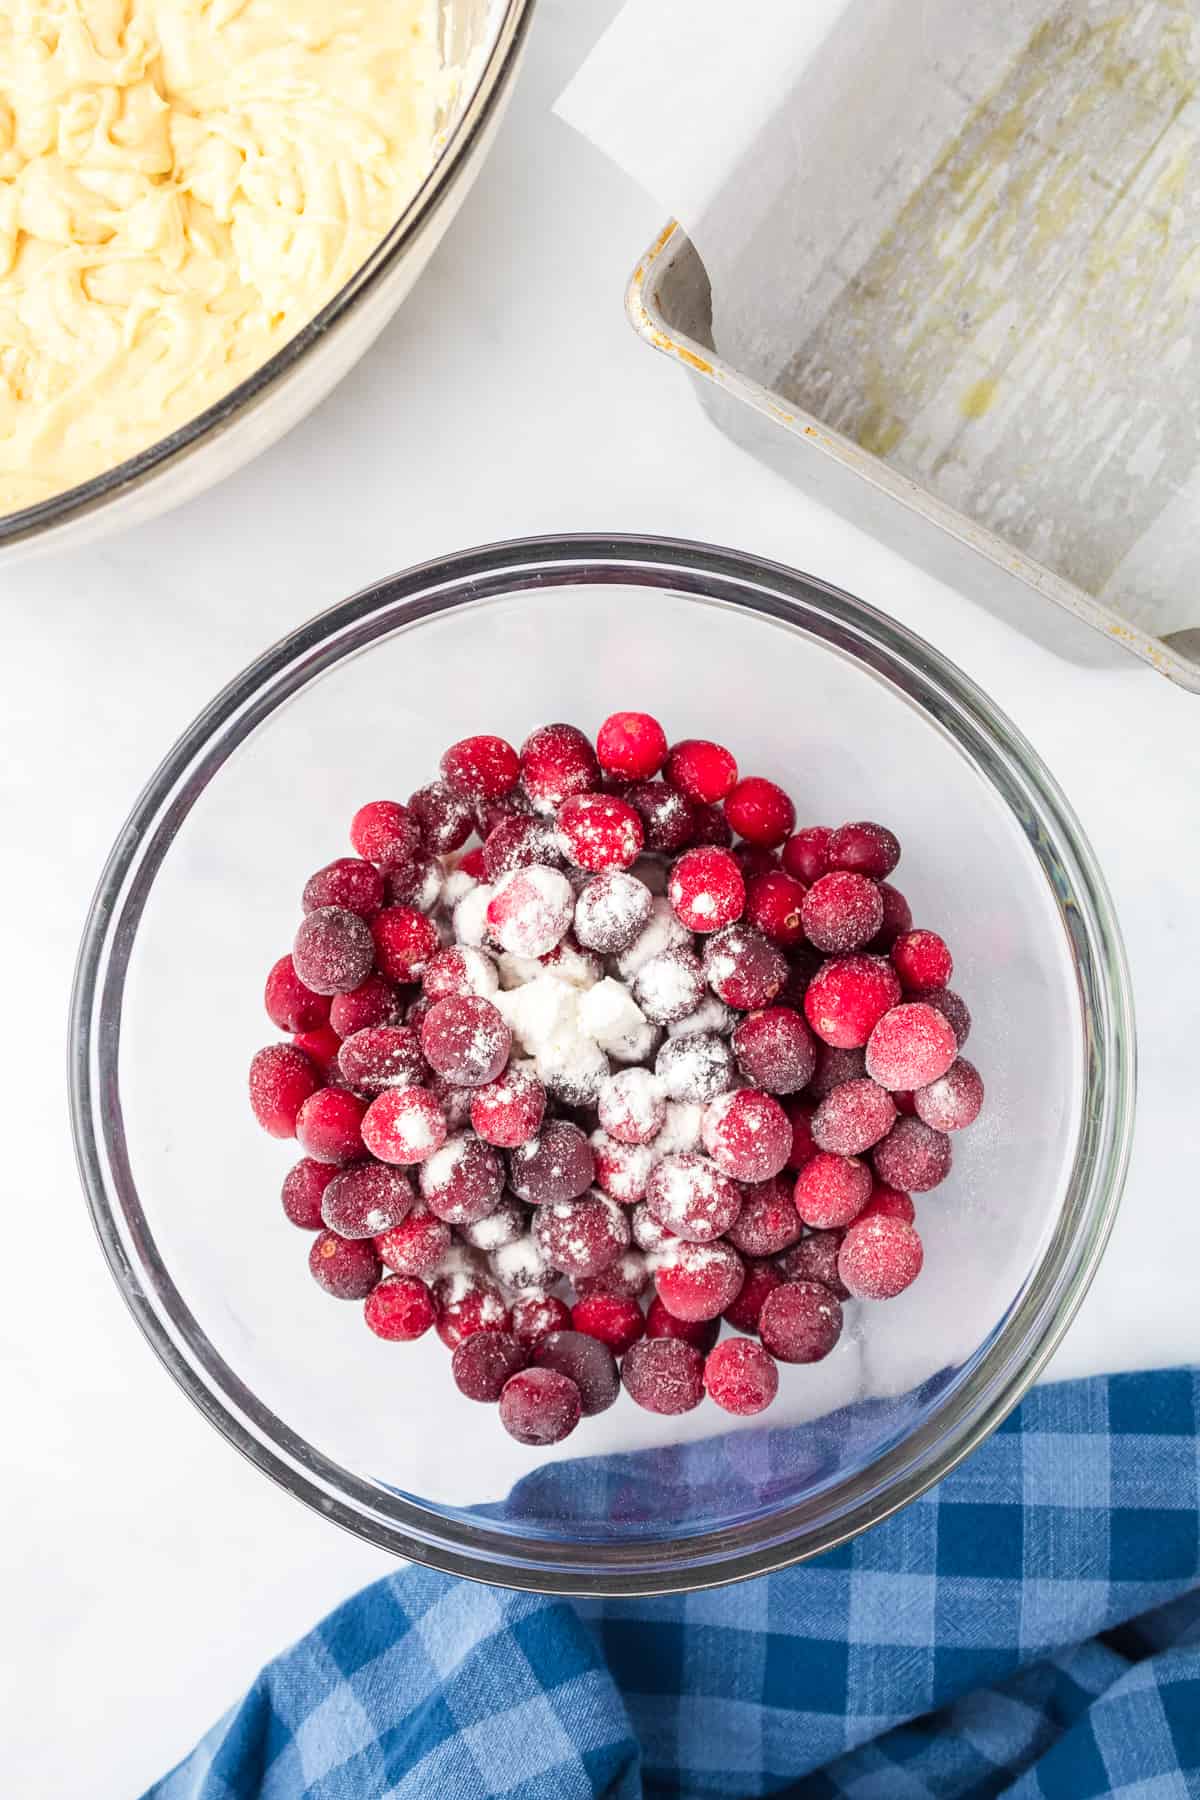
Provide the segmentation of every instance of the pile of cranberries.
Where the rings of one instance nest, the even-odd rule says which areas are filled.
[[[492,735],[463,739],[443,755],[438,777],[407,800],[369,802],[350,822],[352,850],[309,878],[293,949],[269,971],[265,1008],[286,1039],[257,1052],[250,1069],[250,1103],[261,1126],[305,1152],[282,1184],[284,1215],[313,1236],[309,1270],[328,1295],[362,1302],[367,1326],[384,1340],[410,1341],[433,1329],[452,1354],[451,1375],[464,1396],[498,1405],[502,1424],[522,1444],[554,1444],[625,1391],[650,1412],[676,1415],[710,1398],[734,1415],[762,1412],[778,1390],[778,1363],[815,1363],[837,1344],[846,1300],[887,1300],[910,1286],[923,1266],[913,1200],[947,1178],[953,1133],[973,1123],[983,1101],[981,1076],[959,1053],[971,1025],[943,938],[918,927],[891,877],[901,856],[896,836],[875,822],[797,828],[793,803],[771,780],[743,776],[727,748],[694,738],[673,745],[648,714],[616,713],[592,740],[567,723],[538,728],[519,750]]]

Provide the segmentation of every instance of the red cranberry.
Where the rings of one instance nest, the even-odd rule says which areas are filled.
[[[791,1183],[779,1177],[766,1181],[749,1185],[744,1191],[740,1213],[728,1229],[729,1240],[742,1255],[754,1259],[773,1256],[799,1240],[803,1229],[792,1198]]]
[[[525,792],[538,810],[551,812],[568,797],[593,791],[599,779],[600,767],[595,752],[585,735],[572,725],[559,723],[538,728],[526,739],[520,754],[521,782]]]
[[[341,1039],[331,1025],[326,1024],[311,1031],[297,1034],[293,1039],[293,1046],[310,1058],[327,1084],[338,1080],[337,1060],[341,1044]]]
[[[428,851],[441,855],[455,852],[468,840],[473,827],[473,815],[468,799],[441,782],[434,782],[418,790],[409,799],[408,808],[419,829],[422,842]]]
[[[703,1104],[725,1092],[732,1086],[736,1072],[734,1054],[728,1043],[715,1031],[698,1031],[684,1036],[668,1039],[659,1050],[655,1064],[655,1075],[670,1100]]]
[[[457,1085],[440,1074],[433,1074],[427,1084],[444,1114],[448,1129],[453,1132],[461,1130],[470,1124],[472,1100],[475,1090]]]
[[[678,790],[659,781],[639,781],[629,786],[623,797],[626,803],[635,809],[641,822],[647,851],[671,855],[681,850],[692,840],[696,824],[696,814],[692,803]]]
[[[782,865],[787,873],[806,886],[810,886],[830,871],[828,847],[832,832],[829,827],[813,826],[802,829],[787,839],[781,851]]]
[[[556,1296],[534,1292],[520,1295],[512,1305],[512,1331],[520,1342],[528,1348],[532,1348],[551,1333],[560,1331],[570,1326],[570,1311],[564,1302]]]
[[[452,1379],[466,1398],[495,1405],[509,1379],[527,1366],[530,1353],[513,1332],[477,1332],[462,1341],[454,1350],[451,1363]]]
[[[691,1411],[700,1404],[704,1394],[703,1374],[704,1362],[700,1352],[689,1343],[677,1337],[662,1336],[643,1340],[632,1347],[625,1357],[621,1373],[623,1383],[634,1403],[655,1414],[671,1416]]]
[[[916,1229],[902,1219],[876,1214],[851,1226],[847,1232],[839,1254],[839,1271],[846,1288],[856,1298],[882,1300],[896,1297],[917,1278],[923,1263],[923,1247]]]
[[[815,1071],[808,1087],[808,1095],[818,1102],[837,1086],[848,1080],[861,1078],[865,1073],[865,1051],[861,1049],[840,1049],[818,1042]]]
[[[886,1185],[877,1184],[873,1189],[870,1199],[854,1223],[860,1223],[866,1218],[877,1215],[901,1219],[910,1224],[915,1223],[915,1207],[910,1196]]]
[[[598,1294],[607,1294],[635,1300],[649,1287],[651,1278],[649,1266],[645,1257],[639,1249],[628,1249],[597,1276],[578,1278],[574,1284],[577,1299],[583,1299]]]
[[[482,882],[486,877],[486,870],[484,858],[484,847],[480,845],[474,847],[463,856],[457,866],[458,870],[467,875],[478,882]]]
[[[704,970],[694,952],[682,945],[673,945],[654,956],[640,966],[633,980],[632,992],[635,1001],[647,1018],[657,1024],[669,1024],[688,1016],[700,1004],[705,988]]]
[[[827,844],[827,852],[830,870],[848,871],[878,879],[888,876],[896,867],[900,858],[900,843],[893,833],[881,825],[868,821],[844,824],[832,833]]]
[[[303,1033],[315,1030],[329,1021],[331,1000],[306,986],[297,973],[291,955],[284,955],[272,966],[265,985],[264,1000],[267,1014],[278,1029],[291,1033]]]
[[[314,873],[305,884],[302,895],[302,907],[305,914],[331,906],[347,910],[369,920],[383,907],[385,894],[385,878],[372,863],[358,858],[342,858],[334,861]]]
[[[908,1193],[928,1191],[940,1184],[950,1172],[952,1153],[950,1138],[918,1118],[903,1117],[898,1119],[891,1132],[872,1150],[872,1161],[878,1178],[887,1185]]]
[[[592,1193],[577,1199],[544,1204],[538,1208],[533,1221],[534,1240],[553,1268],[572,1278],[598,1274],[618,1257],[630,1244],[629,1223],[620,1206],[603,1194]]]
[[[617,1357],[622,1356],[644,1333],[644,1316],[636,1300],[617,1295],[597,1293],[579,1300],[571,1310],[571,1321],[574,1329],[601,1342]]]
[[[900,936],[912,928],[912,913],[907,901],[902,893],[886,880],[877,883],[883,907],[883,922],[870,947],[885,954]]]
[[[742,1205],[741,1193],[736,1183],[707,1158],[695,1153],[666,1155],[652,1167],[645,1188],[646,1203],[650,1211],[675,1237],[697,1243],[706,1243],[724,1235],[736,1221]]]
[[[864,1047],[876,1023],[902,998],[899,983],[890,965],[880,957],[858,954],[825,962],[809,982],[804,1001],[805,1015],[814,1032],[826,1043],[840,1050]]]
[[[392,872],[387,879],[387,899],[390,907],[410,906],[425,914],[432,912],[440,899],[445,883],[445,873],[440,859],[422,850],[404,869]]]
[[[728,926],[705,941],[703,965],[709,984],[721,999],[731,1006],[747,1011],[765,1007],[779,994],[787,977],[788,966],[780,950],[746,924],[739,922]]]
[[[651,1301],[646,1313],[645,1336],[652,1339],[665,1338],[678,1339],[690,1345],[702,1355],[706,1355],[718,1338],[720,1331],[720,1318],[697,1320],[678,1319],[666,1309],[661,1299],[655,1296]]]
[[[428,964],[423,977],[424,996],[432,1001],[452,997],[471,995],[488,998],[498,990],[499,980],[495,963],[485,951],[475,947],[454,945],[437,953]]]
[[[701,1130],[704,1145],[718,1167],[738,1181],[755,1182],[767,1180],[782,1170],[793,1145],[791,1124],[778,1101],[771,1096],[753,1089],[742,1089],[720,1096],[706,1107],[702,1117]]]
[[[440,771],[443,779],[454,792],[474,800],[491,800],[506,794],[516,785],[520,772],[520,763],[516,751],[504,740],[494,736],[481,735],[462,740],[450,747],[441,758]]]
[[[882,923],[883,905],[877,886],[867,877],[852,872],[834,871],[818,880],[806,894],[801,909],[805,931],[812,945],[827,953],[841,955],[858,949],[875,937]]]
[[[450,1251],[452,1238],[450,1227],[418,1200],[401,1223],[376,1239],[375,1247],[384,1265],[396,1274],[424,1277],[432,1275]]]
[[[537,1206],[572,1200],[584,1194],[591,1185],[594,1177],[593,1151],[584,1133],[569,1121],[552,1119],[545,1122],[539,1134],[511,1151],[508,1159],[511,1187],[521,1200]]]
[[[502,821],[516,817],[528,819],[533,816],[532,804],[520,789],[514,789],[501,795],[476,797],[471,803],[475,826],[481,838],[486,840]]]
[[[471,1101],[471,1123],[478,1136],[488,1143],[505,1148],[515,1148],[535,1137],[542,1123],[546,1104],[546,1094],[542,1083],[530,1074],[510,1066],[493,1082],[474,1091]]]
[[[794,1094],[807,1085],[815,1069],[816,1049],[812,1036],[800,1015],[789,1008],[777,1006],[749,1014],[740,1021],[733,1034],[732,1044],[738,1065],[747,1079],[773,1095]]]
[[[389,1277],[380,1282],[366,1298],[364,1309],[365,1322],[376,1335],[388,1341],[413,1341],[429,1330],[435,1319],[435,1310],[431,1294],[424,1282],[414,1277]]]
[[[626,949],[643,930],[650,918],[653,898],[645,884],[632,875],[622,870],[609,870],[597,876],[584,887],[575,904],[574,918],[575,934],[581,945],[604,954],[614,954]]]
[[[329,995],[354,989],[370,974],[375,960],[375,951],[370,928],[357,914],[338,907],[326,907],[308,914],[301,923],[294,941],[292,958],[298,978],[316,994]]]
[[[779,868],[751,878],[746,890],[746,918],[749,923],[771,941],[783,947],[789,947],[799,942],[805,935],[800,908],[807,888]]]
[[[946,989],[924,995],[924,1003],[939,1010],[950,1024],[960,1050],[967,1040],[971,1027],[971,1016],[966,1004],[956,992]]]
[[[762,1308],[769,1293],[783,1282],[783,1276],[772,1262],[752,1259],[746,1263],[745,1276],[741,1290],[723,1315],[729,1324],[739,1331],[752,1333],[757,1331]]]
[[[553,1369],[533,1367],[515,1374],[507,1381],[501,1394],[499,1408],[501,1422],[512,1437],[526,1446],[544,1446],[562,1441],[576,1428],[582,1413],[580,1392],[576,1384],[568,1377]]]
[[[751,844],[770,849],[781,845],[793,830],[795,823],[795,809],[787,794],[777,785],[761,777],[750,777],[742,780],[727,794],[724,803],[727,818],[736,833]]]
[[[707,1358],[704,1370],[704,1384],[709,1396],[726,1411],[736,1416],[753,1416],[765,1410],[774,1399],[778,1390],[778,1372],[774,1359],[761,1344],[745,1338],[734,1338],[718,1344]]]
[[[355,1033],[342,1043],[338,1056],[338,1065],[341,1076],[350,1087],[372,1096],[390,1087],[406,1087],[418,1085],[427,1073],[427,1066],[415,1033],[407,1024],[369,1028]]]
[[[730,851],[717,848],[698,848],[685,851],[673,865],[668,885],[668,897],[676,915],[689,930],[706,933],[715,931],[740,917],[746,902],[746,886],[736,860]]]
[[[665,779],[694,803],[713,804],[722,801],[733,790],[738,779],[737,763],[730,751],[708,740],[688,739],[678,743],[671,749],[666,761]]]
[[[431,1067],[441,1076],[459,1086],[478,1087],[494,1081],[506,1066],[511,1046],[511,1032],[502,1015],[490,1001],[474,994],[437,1000],[421,1024],[421,1048]]]
[[[816,1152],[816,1147],[812,1138],[811,1121],[815,1107],[813,1102],[807,1098],[802,1099],[788,1098],[783,1102],[792,1130],[792,1144],[786,1165],[786,1169],[799,1170]]]
[[[891,961],[905,990],[910,993],[923,994],[943,989],[952,974],[953,958],[943,939],[936,932],[921,929],[908,931],[897,938],[891,949]]]
[[[500,820],[490,832],[483,847],[484,871],[488,882],[494,882],[518,869],[537,864],[554,867],[562,861],[553,827],[546,820],[520,815],[513,815]]]
[[[457,1234],[460,1240],[473,1248],[488,1254],[506,1248],[526,1235],[529,1223],[527,1209],[513,1195],[503,1194],[492,1210],[480,1218],[467,1222],[457,1223]]]
[[[611,868],[628,868],[642,851],[644,838],[642,821],[637,811],[624,800],[603,793],[571,796],[558,810],[557,821],[572,861],[582,868],[595,872]]]
[[[419,1179],[422,1197],[431,1211],[452,1225],[467,1225],[483,1219],[495,1209],[503,1191],[504,1171],[498,1154],[472,1133],[466,1132],[450,1138],[421,1164]]]
[[[960,1057],[941,1078],[914,1093],[916,1115],[928,1125],[942,1133],[964,1129],[974,1122],[982,1106],[984,1094],[982,1079],[973,1064]]]
[[[806,1225],[823,1229],[845,1225],[855,1218],[869,1199],[872,1185],[871,1173],[866,1164],[853,1158],[827,1152],[819,1152],[797,1175],[793,1196],[797,1213]]]
[[[744,1265],[734,1248],[725,1241],[698,1243],[674,1239],[664,1252],[655,1277],[658,1294],[669,1311],[680,1319],[697,1320],[716,1318],[725,1311],[737,1296],[744,1280]]]
[[[692,828],[688,843],[692,847],[708,846],[729,849],[733,844],[733,831],[721,807],[717,805],[691,802],[692,818]]]
[[[598,1339],[573,1329],[565,1329],[545,1336],[534,1347],[532,1359],[537,1367],[553,1370],[573,1381],[579,1391],[584,1416],[593,1416],[608,1409],[617,1399],[620,1386],[618,1371],[611,1351]]]
[[[307,1155],[318,1161],[337,1164],[347,1163],[363,1155],[362,1127],[367,1104],[357,1096],[343,1089],[330,1087],[312,1094],[303,1104],[296,1119],[296,1138]]]
[[[476,1332],[508,1332],[511,1328],[511,1316],[500,1289],[495,1282],[475,1269],[464,1269],[441,1274],[434,1280],[432,1292],[437,1313],[435,1328],[440,1339],[451,1351]]]
[[[404,806],[392,801],[376,801],[365,805],[355,814],[350,827],[351,842],[359,857],[386,873],[405,866],[416,854],[420,847],[420,827]]]
[[[292,1167],[284,1179],[281,1195],[283,1210],[289,1221],[302,1230],[319,1230],[323,1223],[321,1208],[322,1197],[326,1188],[338,1175],[337,1167],[305,1158]]]
[[[648,780],[660,772],[667,755],[667,741],[661,725],[651,715],[635,712],[621,712],[610,715],[597,732],[596,750],[600,765],[608,773],[627,781]]]
[[[841,1301],[850,1297],[838,1273],[837,1260],[845,1231],[836,1229],[812,1232],[777,1258],[777,1266],[787,1282],[815,1282],[826,1288]]]
[[[869,1078],[842,1083],[820,1102],[812,1120],[812,1136],[819,1150],[845,1156],[858,1156],[883,1139],[895,1122],[897,1113],[890,1095]]]
[[[656,1219],[644,1202],[633,1206],[630,1214],[631,1234],[636,1247],[644,1253],[657,1253],[675,1236]]]
[[[662,1082],[646,1068],[633,1067],[621,1070],[608,1078],[601,1088],[598,1101],[599,1123],[608,1136],[628,1145],[643,1145],[650,1142],[659,1134],[666,1117],[666,1098]]]
[[[362,1162],[343,1170],[327,1188],[322,1199],[322,1216],[325,1225],[342,1237],[353,1239],[374,1238],[399,1225],[411,1209],[414,1199],[413,1191],[406,1177],[397,1170],[374,1162]]]
[[[389,1164],[409,1165],[423,1162],[445,1142],[447,1131],[446,1116],[436,1097],[427,1089],[412,1087],[403,1089],[387,1089],[373,1100],[362,1123],[362,1139],[374,1156]]]
[[[606,1194],[623,1204],[632,1204],[642,1199],[645,1193],[647,1179],[654,1162],[654,1151],[646,1146],[630,1145],[609,1137],[599,1129],[591,1137],[595,1168],[595,1184]]]
[[[412,983],[420,979],[428,963],[441,947],[436,927],[430,919],[413,907],[399,906],[386,909],[375,918],[370,928],[374,943],[374,952],[380,971],[390,980],[401,983]]]
[[[515,869],[499,878],[487,907],[487,925],[490,935],[510,954],[530,958],[539,957],[554,949],[570,928],[575,911],[575,895],[565,874],[542,863]]]
[[[766,875],[777,872],[779,867],[778,857],[774,851],[762,846],[741,842],[734,847],[733,853],[747,883],[757,880]]]
[[[544,1248],[532,1231],[489,1252],[488,1263],[492,1275],[509,1292],[548,1291],[555,1285],[560,1273],[552,1264]]]
[[[842,1326],[842,1306],[831,1291],[814,1282],[786,1282],[769,1294],[760,1313],[759,1330],[762,1343],[773,1356],[784,1362],[806,1364],[821,1360],[831,1352],[840,1337]]]
[[[375,1286],[379,1272],[378,1258],[371,1241],[362,1239],[350,1240],[339,1237],[334,1231],[324,1230],[314,1239],[309,1255],[309,1269],[314,1279],[325,1292],[336,1298],[347,1300],[365,1299]]]
[[[351,1037],[357,1032],[371,1027],[398,1023],[402,1017],[403,1000],[397,989],[380,974],[372,974],[355,989],[333,996],[330,1007],[330,1023],[341,1038]]]
[[[957,1041],[950,1023],[939,1010],[921,1002],[907,1002],[894,1007],[882,1017],[873,1029],[866,1047],[866,1068],[869,1075],[886,1088],[914,1090],[935,1081],[949,1069],[957,1054]]]

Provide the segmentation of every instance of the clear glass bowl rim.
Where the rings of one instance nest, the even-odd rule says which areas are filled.
[[[1130,1155],[1136,1092],[1135,1030],[1130,979],[1112,901],[1081,826],[1032,746],[977,686],[928,644],[875,608],[816,578],[729,548],[648,536],[568,535],[513,540],[436,559],[376,583],[297,628],[238,675],[184,733],[142,792],[103,870],[83,933],[71,1003],[69,1065],[72,1128],[81,1179],[104,1254],[125,1300],[161,1361],[209,1420],[261,1470],[322,1514],[383,1549],[456,1575],[542,1592],[617,1596],[697,1589],[770,1571],[836,1547],[924,1493],[1003,1421],[1045,1365],[1081,1304],[1112,1230]],[[914,1431],[864,1469],[763,1519],[676,1540],[572,1544],[507,1534],[382,1491],[322,1457],[259,1402],[209,1344],[160,1260],[133,1181],[123,1133],[118,1072],[123,986],[141,911],[157,870],[191,805],[239,745],[279,707],[319,675],[404,625],[494,597],[583,583],[657,587],[789,623],[886,681],[949,737],[1014,812],[1054,894],[1074,959],[1083,1036],[1084,1088],[1079,1134],[1065,1204],[1036,1269],[973,1369]]]

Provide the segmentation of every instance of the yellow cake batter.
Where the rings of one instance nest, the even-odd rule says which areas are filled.
[[[274,353],[347,280],[388,230],[429,169],[451,81],[438,52],[438,0],[0,0],[0,514],[34,503],[112,467],[202,411]]]

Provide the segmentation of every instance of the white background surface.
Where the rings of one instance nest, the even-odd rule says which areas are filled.
[[[205,700],[259,650],[313,612],[394,568],[464,545],[527,532],[590,529],[679,533],[748,548],[816,572],[889,609],[973,674],[1031,737],[1081,814],[1114,888],[1131,955],[1140,1016],[1142,1095],[1133,1173],[1111,1252],[1054,1368],[1060,1375],[1198,1356],[1197,1061],[1200,704],[1131,660],[1102,670],[1062,660],[972,601],[986,586],[982,565],[958,563],[961,592],[939,583],[751,462],[704,423],[683,378],[634,339],[621,314],[624,276],[660,223],[659,210],[548,112],[595,29],[568,0],[542,0],[519,93],[494,155],[425,280],[376,348],[317,414],[240,477],[154,525],[83,553],[4,571],[0,717],[5,865],[0,921],[8,1017],[0,1051],[8,1262],[0,1320],[4,1425],[0,1467],[0,1583],[6,1616],[0,1703],[6,1794],[130,1796],[184,1752],[269,1656],[389,1561],[314,1517],[251,1470],[184,1401],[141,1339],[105,1271],[80,1199],[68,1139],[63,1072],[65,1016],[74,948],[99,865],[143,779]],[[1092,637],[1068,621],[1068,645],[1086,656]]]

